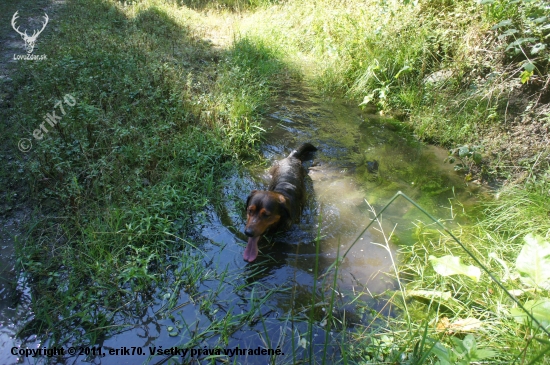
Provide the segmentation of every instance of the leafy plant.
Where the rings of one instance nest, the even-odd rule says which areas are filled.
[[[529,234],[524,237],[525,242],[516,260],[516,267],[520,275],[520,280],[524,285],[538,289],[543,289],[550,290],[550,243],[539,236]],[[550,300],[547,298],[539,298],[541,299],[529,300],[522,305],[544,328],[550,328]],[[524,324],[530,324],[531,320],[528,314],[520,308],[511,308],[510,313],[517,322]]]
[[[550,329],[550,300],[545,298],[544,299],[530,300],[523,304],[524,308],[545,328]],[[531,324],[531,320],[529,316],[526,312],[519,308],[512,308],[510,311],[511,314],[516,321],[523,324]]]
[[[398,347],[396,342],[393,337],[384,334],[379,337],[371,337],[371,342],[363,351],[368,354],[371,359],[375,361],[385,361],[389,356],[398,352]]]
[[[459,163],[454,166],[455,171],[464,171],[470,173],[474,165],[480,165],[483,157],[481,153],[482,147],[480,146],[473,146],[463,145],[449,151],[449,156],[444,160],[452,164],[458,159]]]
[[[546,241],[541,237],[529,233],[524,239],[525,243],[522,248],[520,253],[517,258],[516,263],[516,267],[521,276],[520,277],[522,283],[530,287],[539,288],[550,290],[550,242]]]
[[[527,61],[521,65],[523,70],[520,75],[520,79],[522,83],[528,82],[537,69],[536,65],[540,66],[538,73],[543,76],[546,74],[549,62],[550,48],[550,9],[546,1],[540,0],[483,0],[479,2],[486,6],[486,10],[490,14],[496,15],[496,18],[504,18],[494,25],[491,29],[500,33],[497,39],[504,40],[505,52],[511,56]],[[505,7],[509,10],[499,13],[494,11],[500,7]]]
[[[388,108],[390,91],[392,86],[399,78],[403,74],[411,71],[411,67],[407,64],[401,68],[398,72],[391,76],[393,70],[389,70],[388,67],[381,67],[378,60],[374,59],[373,65],[369,66],[363,77],[357,82],[363,87],[367,87],[367,81],[372,80],[378,87],[374,88],[370,93],[365,96],[363,100],[358,106],[364,106],[376,100],[379,107],[383,110]],[[375,72],[378,71],[379,75]]]
[[[466,265],[462,263],[460,257],[457,257],[450,255],[438,258],[434,256],[430,255],[429,259],[435,271],[439,274],[443,276],[458,275],[465,275],[471,278],[475,281],[478,282],[481,275],[481,271],[478,267],[471,265]]]
[[[493,357],[498,354],[494,351],[482,348],[477,348],[477,344],[474,335],[469,334],[462,340],[455,337],[450,337],[453,344],[452,348],[447,348],[439,342],[435,343],[431,351],[435,354],[439,361],[435,364],[444,365],[449,365],[454,364],[466,365],[489,358]]]

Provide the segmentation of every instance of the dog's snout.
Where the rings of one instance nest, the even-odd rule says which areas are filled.
[[[244,233],[249,237],[253,237],[254,235],[253,231],[249,228],[245,228],[245,229]]]

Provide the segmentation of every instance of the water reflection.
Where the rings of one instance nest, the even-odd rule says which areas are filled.
[[[292,275],[296,271],[310,275],[315,262],[315,243],[318,236],[320,247],[319,264],[321,273],[335,262],[338,250],[344,252],[374,215],[368,202],[378,209],[399,190],[416,199],[436,216],[450,218],[449,207],[454,200],[465,199],[471,193],[465,190],[463,180],[443,165],[442,150],[432,147],[426,147],[414,139],[401,123],[391,119],[363,113],[359,108],[347,105],[339,100],[329,101],[298,93],[281,100],[280,106],[269,115],[265,124],[268,131],[262,149],[263,155],[271,163],[286,156],[294,148],[306,140],[319,148],[316,158],[309,166],[309,175],[306,181],[309,198],[300,222],[289,231],[263,241],[262,255],[274,258],[268,274],[270,279],[280,282],[293,280]],[[412,243],[413,222],[425,218],[405,201],[397,201],[385,213],[379,226],[383,230],[370,229],[359,239],[340,268],[338,282],[343,290],[363,290],[376,294],[395,287],[392,263],[397,259],[395,240],[401,244]],[[251,170],[248,189],[266,187],[269,180],[265,170]],[[234,214],[231,223],[234,227],[242,226],[242,218]],[[234,191],[239,188],[235,187],[228,190]]]
[[[14,245],[15,241],[22,238],[18,236],[22,230],[21,223],[23,219],[24,212],[15,212],[11,218],[1,220],[0,233],[0,364],[10,364],[17,361],[17,356],[12,355],[10,351],[12,347],[20,345],[22,341],[16,337],[18,332],[23,333],[22,337],[24,337],[25,323],[27,323],[33,318],[33,314],[31,310],[31,296],[23,275],[17,278],[15,267]],[[32,346],[36,347],[38,345],[35,341],[36,335],[26,341]]]

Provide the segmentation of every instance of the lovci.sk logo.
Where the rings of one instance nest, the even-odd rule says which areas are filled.
[[[16,11],[12,18],[11,24],[14,30],[21,36],[25,43],[26,55],[14,55],[14,60],[20,60],[18,59],[29,60],[42,60],[47,59],[47,55],[33,55],[32,53],[34,49],[37,38],[45,28],[48,23],[49,19],[47,14],[45,13],[44,19],[41,30],[34,30],[31,36],[28,35],[26,30],[22,33],[16,25],[16,21],[19,17],[18,15],[18,11]]]

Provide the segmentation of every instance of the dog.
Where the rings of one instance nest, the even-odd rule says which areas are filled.
[[[284,159],[276,162],[270,170],[272,178],[267,191],[253,190],[247,198],[246,207],[247,220],[244,232],[249,238],[243,255],[244,261],[252,262],[258,257],[258,243],[261,237],[268,231],[285,230],[289,228],[295,220],[299,218],[305,199],[304,177],[308,173],[302,165],[309,153],[317,151],[316,147],[309,143],[303,143],[298,149],[293,151]]]

